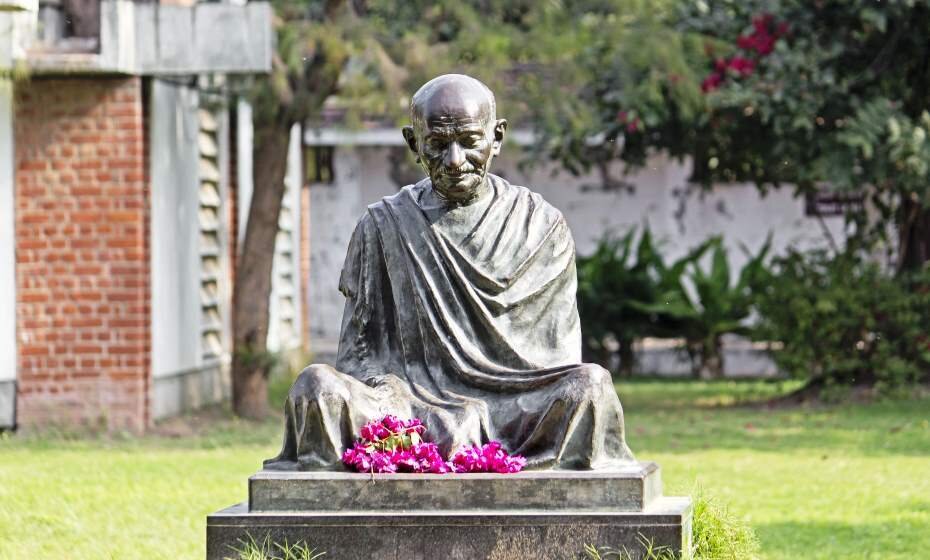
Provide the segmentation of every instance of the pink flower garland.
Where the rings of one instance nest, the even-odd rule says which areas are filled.
[[[395,473],[399,472],[444,474],[452,472],[459,473],[477,473],[488,472],[505,474],[519,472],[526,464],[525,458],[516,455],[512,456],[505,452],[499,442],[493,441],[481,446],[464,446],[448,461],[444,460],[435,443],[423,441],[422,437],[425,427],[419,419],[402,420],[390,414],[380,419],[368,422],[361,428],[361,439],[343,453],[342,460],[345,465],[360,472],[381,473]]]

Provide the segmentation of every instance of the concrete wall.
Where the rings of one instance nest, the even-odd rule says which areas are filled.
[[[229,314],[228,223],[232,216],[228,210],[229,134],[227,112],[224,106],[212,107],[195,88],[157,79],[152,81],[150,122],[152,193],[151,251],[152,281],[152,417],[158,419],[218,401],[228,394]]]
[[[334,159],[335,184],[315,184],[310,186],[310,278],[307,286],[309,307],[305,316],[309,324],[310,350],[321,358],[335,354],[344,303],[344,299],[338,291],[338,281],[350,237],[357,221],[369,204],[397,190],[388,177],[386,149],[340,147],[336,148]]]
[[[200,260],[198,252],[199,226],[197,217],[198,205],[198,97],[195,89],[153,79],[151,95],[151,175],[152,179],[151,202],[151,229],[153,233],[151,244],[152,290],[152,374],[156,378],[200,366]]]
[[[153,80],[150,101],[151,176],[152,180],[151,203],[152,212],[151,223],[152,311],[152,417],[158,419],[217,400],[221,369],[217,363],[204,363],[201,345],[201,275],[199,202],[199,97],[196,89],[168,81]]]
[[[15,192],[14,177],[13,107],[13,87],[10,81],[0,77],[0,428],[11,427],[15,424],[16,337],[16,295],[14,217]]]
[[[151,2],[137,2],[122,0],[104,0],[100,7],[100,53],[75,53],[36,49],[29,53],[20,48],[11,58],[27,65],[32,73],[121,73],[137,75],[167,75],[212,73],[264,73],[271,69],[272,43],[271,6],[266,2],[250,2],[245,5],[199,2],[190,7]],[[39,39],[33,32],[32,42]]]
[[[14,129],[14,101],[13,82],[9,80],[9,75],[14,68],[13,58],[22,53],[21,40],[25,32],[32,31],[31,21],[37,8],[37,0],[0,0],[0,429],[15,426],[17,359],[16,328],[15,221]]]
[[[803,201],[793,198],[789,189],[773,192],[763,199],[752,185],[725,185],[706,193],[687,193],[688,166],[657,157],[646,168],[627,179],[635,186],[634,192],[618,191],[606,192],[598,188],[598,176],[573,177],[566,173],[552,174],[558,169],[553,165],[542,165],[525,172],[519,169],[520,156],[518,146],[507,146],[502,156],[494,162],[493,171],[514,183],[529,187],[562,211],[571,227],[579,254],[589,253],[604,234],[648,222],[653,232],[663,243],[664,252],[671,258],[682,254],[711,235],[723,234],[735,271],[746,261],[739,247],[743,244],[755,252],[772,231],[775,252],[783,251],[790,246],[809,247],[826,242],[817,220],[805,217]],[[345,251],[354,226],[368,204],[398,190],[390,178],[389,150],[395,148],[364,146],[337,146],[335,158],[336,185],[311,185],[310,224],[310,270],[308,319],[312,351],[324,358],[332,355],[337,341],[344,301],[337,289]],[[842,240],[842,218],[827,218],[828,226],[834,236]],[[760,372],[771,371],[768,363],[760,362],[750,366],[740,366]],[[654,357],[650,363],[664,363],[662,357]],[[733,362],[746,364],[745,359]]]
[[[248,219],[248,214],[253,188],[253,163],[252,158],[253,136],[252,107],[246,100],[237,99],[236,118],[236,177],[235,176],[237,202],[236,207],[237,232],[236,247],[241,247],[243,241]]]

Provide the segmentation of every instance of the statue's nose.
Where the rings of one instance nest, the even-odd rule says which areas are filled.
[[[456,142],[452,142],[447,150],[444,164],[449,169],[455,169],[462,166],[465,162],[465,153],[461,146]]]

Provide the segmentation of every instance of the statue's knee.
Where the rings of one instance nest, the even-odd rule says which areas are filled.
[[[610,372],[601,366],[596,364],[583,364],[580,374],[586,381],[589,386],[598,387],[606,385],[612,386],[612,378]]]
[[[606,391],[613,391],[612,379],[610,374],[607,370],[600,366],[595,364],[583,364],[576,374],[576,383],[577,391],[576,396],[582,400],[589,399],[595,399]]]
[[[291,388],[290,393],[291,398],[316,394],[333,389],[335,384],[335,379],[334,370],[329,366],[322,364],[311,364],[304,369],[298,376]]]

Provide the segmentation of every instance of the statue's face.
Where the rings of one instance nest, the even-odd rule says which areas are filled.
[[[405,136],[430,177],[433,187],[444,199],[456,202],[467,202],[475,197],[486,178],[493,156],[499,153],[506,121],[494,121],[490,105],[485,97],[455,90],[438,92],[424,103],[415,130],[405,130]]]
[[[434,188],[445,198],[451,200],[466,200],[472,197],[486,177],[493,155],[493,140],[488,133],[487,124],[482,115],[466,109],[461,111],[431,116],[426,119],[425,128],[420,139],[420,158],[430,177]]]

